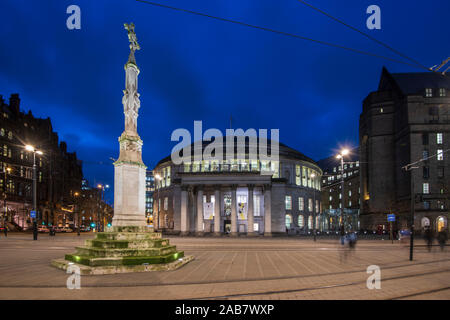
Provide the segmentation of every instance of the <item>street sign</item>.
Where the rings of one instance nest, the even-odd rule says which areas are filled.
[[[34,219],[35,217],[36,219],[36,211],[35,210],[31,210],[30,213],[30,217]]]
[[[394,222],[396,219],[395,214],[388,214],[387,219],[388,222]]]

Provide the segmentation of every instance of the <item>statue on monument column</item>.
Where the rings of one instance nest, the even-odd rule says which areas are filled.
[[[122,101],[124,107],[125,121],[125,131],[129,133],[137,133],[137,124],[138,110],[140,106],[139,94],[137,91],[137,76],[136,71],[132,68],[127,69],[126,89],[123,91],[124,95]],[[130,53],[129,62],[136,64],[134,57],[134,51],[139,50],[140,49],[134,29],[135,27],[133,23],[129,24],[124,23],[124,27],[128,32],[128,37],[130,44]]]
[[[129,24],[125,23],[124,26],[125,28],[128,32],[128,37],[130,44],[130,50],[134,51],[139,50],[140,50],[140,47],[137,41],[137,38],[134,30],[135,26],[134,23]]]

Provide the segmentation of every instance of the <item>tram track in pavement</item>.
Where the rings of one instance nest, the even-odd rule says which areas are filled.
[[[189,281],[166,283],[162,282],[158,283],[153,282],[151,283],[140,282],[130,283],[113,283],[97,285],[99,284],[83,284],[83,288],[108,288],[121,287],[125,288],[130,287],[141,287],[176,286],[199,285],[226,284],[248,282],[259,282],[281,280],[315,278],[362,273],[366,273],[366,269],[359,269],[357,270],[352,270],[328,273],[309,274],[301,275],[271,277],[263,278],[265,277],[245,279],[230,279],[206,281]],[[442,259],[444,260],[439,260],[420,262],[412,264],[393,265],[379,266],[383,270],[393,270],[401,268],[413,267],[422,265],[435,264],[450,261],[450,259]],[[43,284],[39,285],[10,285],[0,284],[0,288],[66,288],[66,284],[62,285],[47,285]],[[348,283],[343,285],[334,285],[319,287],[316,289],[322,289],[350,285],[354,283]],[[436,273],[449,272],[450,269],[432,271],[431,273]],[[86,275],[81,277],[95,277],[100,280],[103,275],[97,276]],[[411,277],[416,275],[414,275],[400,276],[400,278],[405,277]],[[302,291],[306,289],[293,290],[296,291]],[[315,288],[307,289],[308,290],[312,290]],[[423,273],[429,275],[430,273]],[[355,284],[361,284],[359,282]],[[284,293],[281,290],[280,293]]]
[[[294,293],[327,289],[345,287],[358,285],[365,284],[367,280],[362,281],[348,282],[345,283],[329,285],[295,289],[275,290],[271,290],[260,292],[239,293],[227,295],[213,296],[190,298],[185,298],[188,300],[214,300],[212,299],[224,300],[232,298],[253,297],[268,295],[290,293]],[[383,282],[408,278],[422,276],[429,276],[430,272],[422,272],[420,273],[415,273],[406,275],[396,276],[391,277],[382,279]],[[424,294],[437,292],[444,291],[450,289],[448,286],[442,288],[434,289],[416,293],[400,296],[393,298],[388,299],[399,299],[422,295]],[[450,268],[436,271],[431,272],[435,274],[440,273],[450,272]]]

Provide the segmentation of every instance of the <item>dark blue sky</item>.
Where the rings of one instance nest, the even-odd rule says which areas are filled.
[[[339,144],[358,145],[358,124],[362,100],[371,91],[376,90],[383,64],[392,72],[420,72],[420,69],[284,36],[148,5],[131,0],[38,1],[2,0],[0,4],[0,94],[8,98],[11,93],[20,93],[23,109],[41,117],[51,116],[54,129],[67,144],[70,151],[76,151],[80,159],[84,160],[83,171],[91,183],[113,183],[113,167],[109,158],[118,158],[118,137],[123,129],[122,91],[124,87],[124,66],[129,52],[127,35],[123,22],[135,22],[138,40],[142,49],[135,54],[140,71],[139,84],[141,104],[138,131],[144,142],[143,161],[151,168],[163,157],[169,154],[175,143],[170,141],[171,132],[177,128],[186,128],[193,132],[193,120],[203,120],[204,128],[228,129],[231,113],[234,128],[279,128],[281,141],[315,159],[328,157]],[[450,55],[449,1],[365,0],[308,0],[314,5],[359,28],[428,66],[437,64]],[[397,58],[393,53],[294,0],[158,0],[163,3],[305,36]],[[371,31],[366,28],[366,8],[373,3],[381,7],[382,30]],[[81,30],[67,30],[66,25],[66,7],[75,3],[81,7]]]

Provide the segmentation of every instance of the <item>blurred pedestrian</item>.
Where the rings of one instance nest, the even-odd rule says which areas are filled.
[[[356,243],[357,239],[356,234],[355,232],[351,232],[349,235],[349,247],[350,249],[354,249],[356,247]]]
[[[7,225],[5,223],[4,227],[4,231],[5,237],[7,237],[8,229]]]
[[[442,230],[438,233],[438,241],[442,252],[444,250],[446,243],[447,239],[447,235],[446,231]]]
[[[431,228],[428,225],[425,229],[424,235],[424,239],[425,239],[427,245],[428,251],[431,251],[433,240],[433,236]]]
[[[345,228],[343,224],[340,227],[340,235],[341,245],[344,245],[345,243]]]

